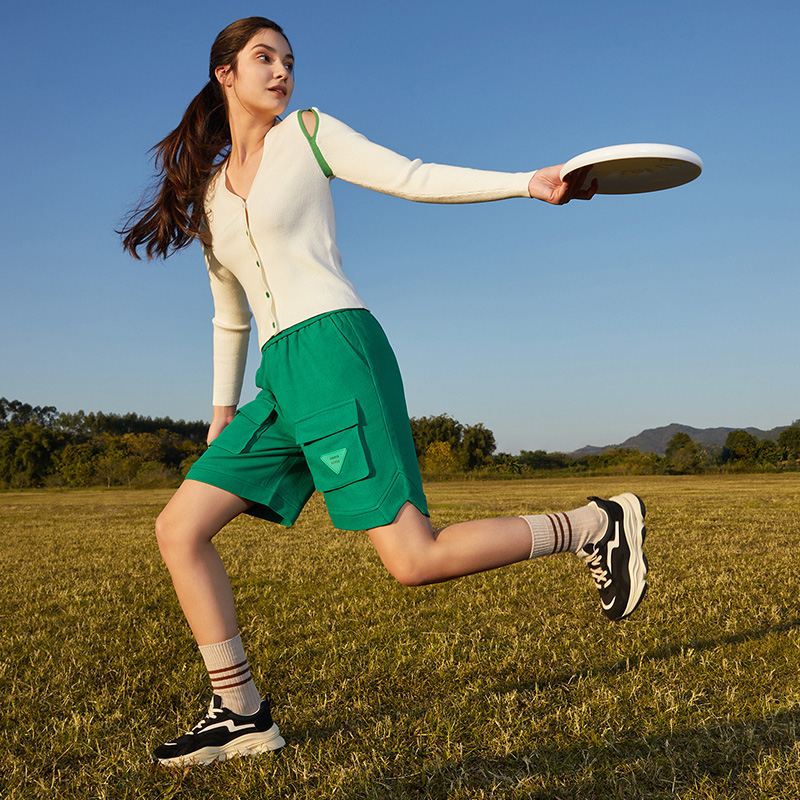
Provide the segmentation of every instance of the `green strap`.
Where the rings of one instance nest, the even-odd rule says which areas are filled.
[[[316,136],[319,126],[319,116],[316,109],[307,109],[314,114],[316,122],[313,134],[309,133],[307,130],[302,117],[303,111],[299,109],[297,116],[300,127],[307,140],[316,159],[325,177],[329,179],[333,177],[333,172],[322,154],[316,141]]]

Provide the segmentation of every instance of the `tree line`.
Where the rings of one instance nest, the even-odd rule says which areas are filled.
[[[522,450],[519,456],[497,455],[494,460],[497,468],[504,460],[508,469],[520,473],[529,472],[558,471],[566,474],[577,473],[642,474],[690,474],[736,472],[775,472],[800,470],[800,419],[779,433],[777,440],[759,439],[744,429],[730,431],[723,446],[707,447],[693,441],[687,433],[679,432],[672,437],[663,456],[653,452],[646,453],[630,448],[613,448],[597,454],[575,455]]]
[[[53,406],[36,406],[0,397],[0,488],[22,488],[48,486],[159,486],[176,484],[205,448],[207,423],[145,417],[132,413],[120,415],[95,412],[60,413]]]
[[[132,413],[120,415],[97,412],[60,413],[52,406],[40,407],[0,397],[0,488],[119,486],[148,487],[177,485],[206,447],[207,422],[145,417]],[[694,442],[686,433],[675,433],[662,456],[629,448],[617,448],[589,455],[523,450],[517,455],[496,452],[494,433],[482,424],[465,425],[445,414],[410,419],[412,433],[421,471],[428,477],[535,477],[541,475],[606,474],[692,474],[729,471],[779,471],[800,469],[800,419],[782,431],[776,441],[759,439],[743,429],[730,432],[723,447],[709,448]]]

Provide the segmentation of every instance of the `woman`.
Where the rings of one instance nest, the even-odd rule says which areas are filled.
[[[410,586],[441,581],[556,552],[572,551],[587,563],[598,588],[604,614],[618,620],[633,612],[645,592],[647,563],[642,551],[645,508],[637,496],[626,494],[564,513],[471,521],[434,531],[430,525],[398,368],[385,336],[344,274],[336,242],[329,182],[333,176],[382,192],[422,202],[474,202],[521,196],[558,204],[592,197],[595,187],[581,189],[585,172],[574,183],[561,181],[558,166],[515,175],[412,162],[367,140],[339,121],[314,109],[282,117],[292,96],[294,56],[281,28],[271,20],[255,17],[236,21],[220,33],[211,51],[209,83],[191,103],[179,127],[156,147],[161,179],[155,200],[135,213],[123,233],[126,250],[164,257],[198,238],[203,245],[214,301],[214,408],[207,449],[157,520],[158,544],[210,676],[214,696],[207,715],[191,732],[154,750],[153,758],[163,764],[209,763],[236,755],[279,749],[284,743],[252,678],[239,634],[231,585],[211,539],[227,523],[243,511],[291,526],[315,488],[323,492],[333,524],[347,530],[367,530],[384,565],[399,581]],[[237,412],[252,311],[263,353],[256,381],[262,392]]]

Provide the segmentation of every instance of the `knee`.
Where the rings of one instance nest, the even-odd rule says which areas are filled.
[[[410,588],[417,587],[427,584],[423,577],[417,572],[411,570],[407,571],[401,571],[390,569],[390,572],[397,581],[404,586]]]
[[[163,559],[168,562],[171,556],[185,552],[186,548],[191,546],[192,539],[170,512],[166,509],[156,518],[155,529],[156,539]]]
[[[164,510],[156,519],[155,528],[155,532],[156,538],[162,557],[166,557],[172,543],[172,529],[170,525],[168,516]]]
[[[385,560],[384,564],[388,571],[398,582],[407,587],[416,587],[426,585],[432,582],[429,572],[426,568],[424,561],[414,557],[410,554],[405,554],[401,557],[393,558],[388,564]]]
[[[404,586],[413,587],[432,583],[442,580],[440,566],[441,558],[436,545],[438,533],[432,530],[429,519],[425,516],[410,502],[406,502],[400,510],[391,524],[370,530],[370,536],[382,562],[390,574]]]

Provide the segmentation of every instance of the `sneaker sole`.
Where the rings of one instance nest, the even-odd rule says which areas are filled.
[[[648,563],[643,551],[643,545],[646,534],[644,519],[646,515],[646,510],[643,500],[633,493],[626,493],[609,499],[620,504],[623,511],[623,528],[629,549],[629,556],[628,569],[630,585],[628,602],[624,611],[619,619],[623,619],[631,614],[637,608],[644,596],[647,589],[646,577],[648,570]]]
[[[233,758],[259,754],[278,750],[286,744],[280,733],[276,723],[268,731],[244,735],[220,747],[206,747],[195,752],[170,759],[157,759],[160,765],[170,767],[180,767],[196,765],[208,765]]]

